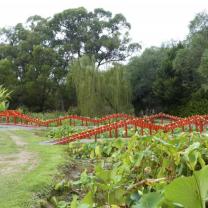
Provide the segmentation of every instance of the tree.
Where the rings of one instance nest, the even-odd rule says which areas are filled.
[[[54,39],[53,44],[56,48],[62,55],[65,60],[69,61],[74,58],[79,58],[84,55],[87,55],[92,58],[96,61],[98,67],[103,64],[114,61],[122,61],[124,60],[133,53],[140,48],[140,45],[135,43],[130,43],[130,40],[128,32],[130,28],[130,25],[122,14],[117,14],[113,17],[111,12],[100,9],[95,9],[94,12],[88,12],[85,8],[81,7],[76,9],[69,9],[57,14],[53,17],[49,23],[53,33]]]
[[[154,94],[158,99],[160,103],[163,107],[163,111],[167,111],[173,106],[180,104],[182,98],[181,93],[183,93],[180,76],[182,76],[177,73],[177,70],[179,70],[174,67],[174,61],[176,58],[178,51],[179,51],[183,48],[183,44],[179,42],[175,45],[173,45],[169,46],[166,57],[161,64],[161,65],[157,73],[157,74],[156,78],[153,84],[153,92]]]
[[[13,88],[12,86],[16,85],[16,76],[14,68],[14,64],[10,61],[12,60],[5,59],[1,59],[0,62],[0,86],[3,85],[8,88],[12,89]]]
[[[132,104],[132,91],[130,83],[128,79],[128,76],[126,67],[120,64],[114,64],[111,68],[106,71],[102,72],[101,73],[103,84],[100,89],[101,89],[101,93],[100,94],[102,97],[105,104],[104,108],[106,108],[105,112],[114,113],[124,113],[124,112],[128,113],[132,113],[134,112],[131,102]]]
[[[124,67],[120,65],[116,65],[110,69],[106,71],[100,71],[96,66],[94,61],[90,58],[85,56],[77,60],[71,65],[68,77],[68,81],[74,84],[76,92],[78,110],[81,115],[90,116],[95,116],[107,114],[111,113],[128,112],[132,111],[131,102],[131,92],[130,85],[126,77],[126,71]]]
[[[54,97],[57,99],[62,99],[61,95],[56,94],[63,75],[63,72],[59,66],[59,62],[58,61],[59,57],[57,53],[53,49],[49,48],[45,48],[39,45],[33,47],[32,58],[31,63],[27,65],[27,71],[25,75],[25,82],[24,89],[26,93],[25,104],[31,107],[37,111],[43,111],[49,109],[54,109],[56,102],[54,99]]]
[[[26,106],[33,111],[41,111],[47,109],[65,109],[64,99],[62,94],[65,94],[66,89],[62,87],[65,85],[66,70],[63,66],[63,61],[60,55],[54,49],[50,47],[47,26],[47,20],[38,16],[28,18],[27,25],[18,24],[12,28],[6,28],[2,29],[2,42],[0,46],[0,56],[2,60],[0,64],[0,70],[2,73],[2,83],[6,86],[10,85],[12,90],[14,90],[13,99],[11,105],[14,108],[20,105]],[[61,89],[64,93],[59,93]],[[7,60],[7,62],[3,62],[3,60]],[[9,83],[13,82],[13,86]],[[10,72],[10,76],[8,76]],[[5,80],[7,76],[7,80]]]
[[[206,49],[203,54],[201,60],[200,66],[199,67],[199,71],[203,78],[205,79],[203,80],[207,82],[208,78],[208,49]]]
[[[128,56],[139,48],[139,44],[132,44],[128,33],[130,26],[123,15],[119,14],[113,16],[111,13],[102,9],[95,9],[94,12],[89,12],[83,8],[66,10],[49,18],[43,18],[37,15],[28,18],[25,24],[19,23],[13,27],[3,28],[0,31],[0,83],[14,91],[11,105],[13,109],[19,106],[24,106],[33,111],[54,110],[65,110],[72,106],[77,105],[77,96],[75,88],[72,83],[66,81],[68,72],[71,70],[69,66],[76,59],[86,55],[91,58],[91,62],[96,62],[96,67],[108,62],[122,61]]]
[[[76,91],[77,103],[78,111],[81,115],[90,116],[95,116],[98,112],[100,108],[101,101],[100,100],[100,96],[97,88],[100,82],[98,73],[99,73],[93,61],[87,57],[84,57],[79,60],[75,60],[71,66],[70,67],[71,70],[69,72],[68,78],[70,82],[74,85]]]
[[[145,113],[150,113],[155,110],[157,111],[158,105],[158,101],[156,96],[154,95],[153,90],[153,82],[155,81],[157,72],[160,68],[162,62],[165,58],[166,57],[167,49],[165,48],[161,48],[151,47],[153,48],[146,49],[140,57],[135,57],[131,59],[127,66],[127,69],[132,89],[133,89],[133,103],[135,110],[136,114]]]
[[[199,13],[195,16],[195,18],[190,22],[189,27],[189,28],[191,35],[192,35],[196,33],[199,33],[208,32],[208,14],[204,11]]]

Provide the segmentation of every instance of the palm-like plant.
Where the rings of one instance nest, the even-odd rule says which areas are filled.
[[[10,97],[11,92],[7,89],[5,88],[1,85],[0,86],[0,111],[3,111],[7,109],[9,104],[8,101],[8,100]]]

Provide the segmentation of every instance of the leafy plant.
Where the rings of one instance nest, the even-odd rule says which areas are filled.
[[[202,174],[206,179],[206,173],[200,174],[196,171],[207,166],[208,162],[208,141],[207,137],[196,133],[180,133],[176,135],[166,134],[161,132],[153,136],[145,136],[141,137],[137,135],[128,140],[120,139],[107,139],[99,142],[85,143],[76,142],[70,143],[67,150],[72,163],[77,164],[84,163],[85,170],[81,172],[79,178],[71,182],[71,190],[76,190],[76,197],[71,201],[65,197],[66,203],[71,204],[66,206],[77,207],[109,207],[158,208],[176,208],[183,206],[183,201],[180,201],[179,195],[173,196],[174,191],[180,193],[181,198],[188,197],[181,192],[185,190],[185,183],[189,183],[188,189],[192,189],[191,194],[197,193],[195,185],[203,183]],[[203,193],[201,197],[204,201],[206,200],[205,191],[205,186],[201,187],[198,192]],[[94,202],[87,205],[83,201],[85,197]],[[200,201],[200,196],[191,196],[199,199],[196,200]],[[179,186],[174,179],[179,180]],[[67,192],[72,195],[73,191]],[[61,186],[62,182],[57,186]],[[59,201],[63,201],[62,197]],[[181,191],[176,190],[181,189]]]
[[[72,127],[68,125],[65,124],[59,127],[55,127],[51,128],[47,134],[48,137],[53,138],[60,138],[64,137],[69,136],[74,133],[77,132],[75,133],[82,131],[82,129],[76,127]]]
[[[207,181],[208,175],[208,166],[205,167],[199,171],[194,171],[192,176],[188,177],[181,177],[176,179],[170,184],[166,187],[165,188],[164,195],[166,199],[167,200],[172,202],[173,204],[176,203],[183,205],[183,207],[188,208],[194,208],[192,207],[201,208],[205,208],[205,204],[208,199],[208,179]]]
[[[0,111],[3,111],[7,109],[9,104],[8,105],[8,100],[10,97],[11,92],[9,92],[9,90],[5,88],[1,85],[0,86]]]

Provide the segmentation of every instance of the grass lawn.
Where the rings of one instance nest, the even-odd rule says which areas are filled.
[[[64,163],[64,147],[56,145],[57,146],[39,144],[40,142],[45,140],[48,138],[41,137],[36,134],[37,130],[10,130],[0,130],[0,208],[12,208],[37,207],[35,204],[39,201],[35,199],[35,193],[42,191],[42,193],[47,192],[48,189],[53,180],[54,176],[58,173],[58,166]]]

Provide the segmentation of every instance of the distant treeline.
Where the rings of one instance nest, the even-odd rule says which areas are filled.
[[[140,56],[134,56],[141,47],[138,43],[132,43],[129,35],[130,25],[122,14],[111,15],[113,14],[100,8],[90,12],[83,8],[76,9],[69,9],[57,14],[50,18],[43,18],[39,16],[29,17],[25,24],[18,24],[13,27],[0,29],[0,84],[13,91],[10,103],[10,108],[16,108],[20,107],[30,111],[48,111],[59,110],[79,114],[93,116],[121,112],[141,114],[147,114],[161,111],[185,116],[195,113],[208,113],[208,14],[204,12],[198,14],[190,23],[189,27],[190,31],[185,41],[174,42],[158,47],[147,48]],[[130,57],[128,64],[120,63]]]
[[[127,67],[130,77],[133,93],[133,100],[132,102],[135,109],[136,113],[140,113],[142,110],[144,113],[157,112],[161,111],[184,116],[188,116],[192,114],[203,114],[208,113],[208,13],[202,12],[197,15],[189,24],[189,33],[187,37],[183,42],[171,43],[158,48],[154,47],[146,49],[141,56],[132,58]]]

